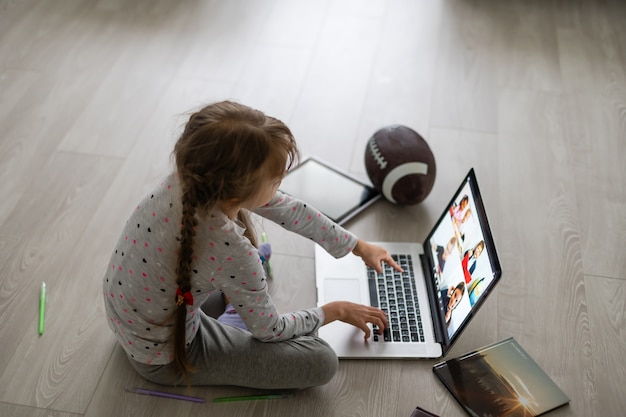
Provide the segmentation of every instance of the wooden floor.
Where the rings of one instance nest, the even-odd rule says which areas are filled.
[[[366,179],[363,158],[366,141],[377,128],[393,123],[409,125],[426,136],[437,159],[437,183],[423,204],[401,208],[381,201],[348,225],[360,237],[371,240],[422,240],[466,171],[475,166],[504,269],[502,282],[453,350],[451,357],[513,335],[571,398],[571,404],[551,414],[555,416],[619,416],[626,410],[626,4],[623,0],[531,0],[527,1],[445,0],[226,0],[0,0],[0,416],[79,416],[408,416],[417,404],[442,416],[465,415],[431,372],[434,361],[341,361],[337,376],[326,386],[303,391],[288,400],[227,404],[196,404],[124,393],[124,386],[155,387],[134,374],[104,321],[100,282],[117,234],[140,197],[170,170],[169,153],[187,112],[204,103],[229,98],[260,108],[290,124],[305,155],[315,155]],[[264,223],[275,249],[273,293],[283,310],[314,306],[313,244]],[[209,387],[168,390],[208,398],[254,392],[243,388]],[[48,285],[46,331],[40,338],[37,332],[39,286],[44,279]]]

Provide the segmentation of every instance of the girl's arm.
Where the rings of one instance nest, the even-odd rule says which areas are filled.
[[[278,191],[273,198],[264,206],[255,210],[256,213],[280,225],[284,228],[316,242],[332,255],[338,258],[344,256],[352,251],[358,242],[356,236],[334,222],[318,210],[304,202],[282,193]]]
[[[224,247],[216,245],[209,264],[212,285],[224,293],[255,338],[265,342],[276,342],[290,339],[297,336],[313,333],[323,325],[324,313],[321,308],[312,308],[281,314],[275,305],[268,291],[267,280],[257,249],[246,239],[242,236],[237,239],[231,234],[228,238],[229,245]]]
[[[338,225],[316,209],[299,200],[279,192],[277,192],[270,202],[263,207],[256,210],[257,213],[279,224],[289,230],[311,239],[322,246],[327,252],[336,257],[344,256],[351,251],[356,255],[362,258],[365,264],[373,268],[378,272],[382,271],[381,262],[386,262],[398,271],[403,271],[391,257],[386,249],[357,239],[355,235]]]

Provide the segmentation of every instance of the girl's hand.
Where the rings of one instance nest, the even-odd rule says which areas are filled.
[[[384,261],[398,271],[403,272],[402,268],[394,261],[388,251],[381,247],[369,243],[362,240],[358,240],[353,252],[356,255],[362,258],[365,264],[380,273],[382,272],[382,267],[381,263]]]
[[[371,332],[370,328],[366,323],[371,323],[379,328],[381,332],[388,326],[387,318],[384,312],[377,308],[345,301],[335,301],[322,306],[325,316],[324,325],[337,320],[350,324],[364,331],[364,338],[366,342],[370,338]]]

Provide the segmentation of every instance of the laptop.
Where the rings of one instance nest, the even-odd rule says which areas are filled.
[[[417,358],[439,358],[447,353],[501,278],[501,268],[474,170],[470,169],[433,228],[423,243],[371,242],[387,249],[405,271],[401,274],[384,263],[383,275],[364,265],[360,258],[351,254],[337,260],[316,244],[315,253],[315,268],[318,302],[320,306],[333,301],[344,300],[378,307],[386,312],[390,328],[384,331],[374,327],[369,341],[364,343],[362,330],[337,320],[319,329],[319,336],[328,342],[340,358],[406,359]]]

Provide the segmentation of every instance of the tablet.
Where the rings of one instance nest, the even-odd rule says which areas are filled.
[[[381,194],[376,189],[355,177],[347,173],[335,168],[315,157],[307,157],[298,166],[290,171],[283,180],[279,190],[313,206],[338,224],[343,224],[352,218],[374,202],[381,198]]]

